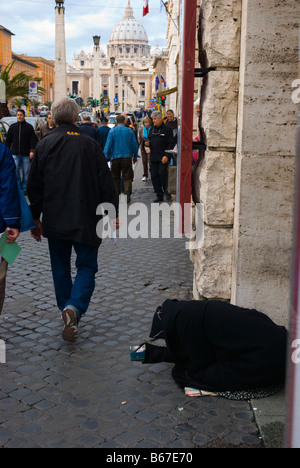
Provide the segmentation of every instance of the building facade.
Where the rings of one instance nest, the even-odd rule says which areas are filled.
[[[11,77],[18,73],[23,72],[36,76],[37,66],[31,62],[24,56],[13,53],[12,48],[11,39],[14,34],[10,31],[4,27],[0,25],[0,72],[14,60],[14,64],[11,70]]]
[[[23,54],[18,56],[36,66],[35,76],[42,79],[40,86],[45,89],[45,94],[41,95],[40,99],[43,103],[48,102],[53,102],[54,98],[54,86],[55,70],[55,66],[54,61],[47,60],[42,57],[34,57]]]
[[[2,71],[11,61],[12,59],[11,41],[11,38],[14,34],[10,31],[4,27],[0,25],[0,67]]]
[[[11,75],[12,77],[21,72],[23,72],[31,76],[35,77],[37,76],[37,72],[38,66],[34,63],[29,60],[22,55],[18,55],[14,53],[12,53],[12,61],[14,61],[13,67],[12,67],[11,71]]]
[[[152,96],[151,82],[153,67],[153,57],[146,32],[142,24],[135,19],[129,0],[124,16],[115,26],[111,32],[106,54],[100,49],[98,58],[96,47],[92,53],[87,53],[82,50],[79,54],[75,54],[73,58],[73,64],[67,68],[67,76],[69,93],[82,98],[85,104],[89,97],[99,100],[101,95],[110,106],[111,111],[116,109],[121,110],[126,110],[149,106],[149,100]],[[100,96],[95,96],[95,79],[99,79]],[[99,59],[99,74],[95,74],[95,65]]]
[[[179,36],[180,20],[180,12],[179,7],[181,3],[176,0],[171,0],[168,2],[169,18],[167,30],[167,45],[168,57],[167,78],[168,88],[174,90],[167,98],[167,102],[168,106],[175,112],[177,108],[178,104],[178,94],[175,90],[178,84],[179,70],[178,71],[180,40]]]
[[[11,78],[18,73],[23,72],[33,77],[41,78],[42,80],[40,86],[45,89],[45,93],[40,96],[40,101],[44,103],[53,101],[54,91],[54,62],[47,60],[42,57],[32,57],[25,54],[15,54],[12,50],[12,43],[11,39],[14,34],[3,26],[0,26],[0,70],[2,70],[10,63],[14,60],[14,64],[11,70]]]

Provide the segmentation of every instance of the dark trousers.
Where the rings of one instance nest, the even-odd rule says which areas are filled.
[[[132,158],[116,158],[111,161],[111,172],[116,188],[118,194],[120,194],[121,190],[120,186],[121,182],[121,176],[123,181],[124,191],[125,195],[131,195],[132,191],[133,172],[132,165]]]
[[[87,311],[95,286],[95,276],[98,270],[98,264],[97,260],[98,254],[98,247],[93,247],[70,240],[66,240],[48,239],[49,248],[53,279],[58,308],[62,311],[66,307],[70,306],[76,311],[78,320]],[[76,255],[76,275],[73,282],[71,267],[71,260],[72,248],[74,248]]]
[[[6,279],[8,263],[3,259],[1,263],[0,264],[0,314],[1,314],[4,301],[5,297],[5,293]]]
[[[163,164],[162,162],[158,161],[150,161],[151,178],[154,190],[157,195],[158,200],[163,200],[163,196],[164,194],[168,194],[168,164]]]
[[[141,153],[143,166],[143,177],[149,178],[148,177],[148,173],[149,173],[148,169],[149,161],[149,156],[145,151],[144,149],[141,149]]]

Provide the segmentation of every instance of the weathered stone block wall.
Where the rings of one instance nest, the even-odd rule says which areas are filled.
[[[293,223],[293,204],[294,158],[283,156],[261,156],[249,155],[238,155],[237,173],[242,180],[237,185],[237,194],[239,198],[236,208],[235,217],[232,298],[232,302],[261,310],[268,314],[276,322],[287,325],[288,317],[291,286],[290,282],[291,272],[292,239]]]
[[[238,105],[240,41],[241,9],[241,0],[199,0],[201,15],[201,31],[199,56],[201,61],[200,66],[217,67],[214,71],[210,72],[202,89],[202,112],[201,125],[203,129],[208,149],[205,154],[205,158],[201,166],[199,181],[200,187],[200,200],[204,208],[204,219],[205,223],[203,247],[196,251],[191,251],[191,257],[195,265],[194,284],[194,296],[198,299],[203,298],[229,300],[231,295],[233,236],[234,203],[235,187],[235,164],[236,132]]]
[[[206,135],[208,148],[212,151],[216,149],[217,151],[221,148],[228,149],[235,149],[236,145],[236,130],[238,99],[239,75],[238,71],[233,71],[224,69],[220,70],[212,71],[209,76],[206,92],[206,97],[203,108],[203,118],[202,122]]]

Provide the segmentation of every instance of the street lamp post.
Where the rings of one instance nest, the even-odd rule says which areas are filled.
[[[119,103],[121,102],[122,108],[123,110],[123,86],[122,81],[123,83],[122,77],[123,69],[121,68],[119,68],[119,82],[118,87]]]
[[[110,86],[110,107],[114,108],[115,89],[114,76],[114,69],[115,57],[110,57],[111,67]]]
[[[66,61],[65,31],[65,15],[64,0],[55,0],[56,5],[55,10],[55,100],[59,100],[67,96],[67,84]]]
[[[94,81],[93,92],[93,98],[96,100],[100,100],[100,42],[101,36],[93,36],[94,48],[94,70],[93,77]],[[95,108],[95,114],[96,112],[96,106]]]

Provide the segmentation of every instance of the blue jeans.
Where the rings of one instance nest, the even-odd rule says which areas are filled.
[[[26,192],[27,188],[28,172],[29,174],[30,164],[30,156],[14,155],[13,156],[15,162],[17,174],[17,179],[23,192]],[[22,180],[21,177],[21,172],[22,174]]]
[[[52,272],[56,297],[58,307],[61,311],[70,306],[76,311],[78,321],[88,308],[95,286],[95,276],[98,270],[98,264],[97,260],[98,254],[98,247],[93,247],[73,241],[65,240],[48,239],[49,248]],[[73,283],[71,273],[71,264],[72,246],[76,253],[76,266],[77,272]]]

